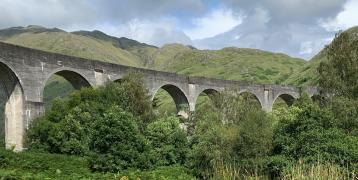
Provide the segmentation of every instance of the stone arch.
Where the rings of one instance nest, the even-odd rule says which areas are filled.
[[[13,148],[16,150],[23,150],[23,137],[25,126],[28,122],[25,122],[24,101],[25,103],[23,89],[19,77],[16,73],[13,68],[6,64],[0,61],[0,88],[1,110],[2,116],[1,118],[3,123],[1,123],[2,132],[1,132],[4,139],[2,139],[7,149],[8,148]]]
[[[115,80],[112,82],[118,83],[122,83],[123,79],[120,78]]]
[[[260,99],[258,95],[253,92],[252,92],[248,90],[244,90],[246,91],[241,91],[239,92],[239,96],[246,94],[250,95],[252,97],[258,102],[260,107],[263,108],[263,103],[261,99]]]
[[[201,91],[198,93],[197,94],[195,97],[194,101],[194,105],[195,107],[191,109],[196,109],[197,102],[200,95],[201,94],[203,93],[206,94],[211,100],[212,96],[213,95],[214,95],[218,93],[219,93],[219,91],[215,89],[210,88],[206,89],[205,89]]]
[[[276,101],[278,98],[279,98],[283,99],[288,106],[291,106],[294,102],[296,99],[296,97],[295,96],[288,93],[284,93],[277,95],[274,100],[273,103],[274,105]]]
[[[90,81],[82,74],[74,69],[70,68],[60,68],[53,71],[47,75],[45,80],[42,85],[41,97],[43,100],[43,92],[44,92],[47,81],[49,80],[52,75],[58,75],[62,77],[68,81],[73,87],[74,89],[78,90],[82,88],[83,87],[93,87],[94,85],[90,83]]]
[[[220,92],[214,89],[206,89],[204,90],[200,93],[204,93],[209,96],[212,95],[219,93]]]
[[[165,84],[167,85],[163,85],[156,89],[152,95],[152,101],[160,88],[166,91],[172,98],[174,100],[177,111],[178,115],[179,114],[184,111],[186,112],[188,110],[186,109],[187,107],[189,111],[189,102],[187,96],[182,89],[174,85],[170,84]]]
[[[313,102],[315,102],[322,103],[325,99],[325,97],[323,95],[319,94],[314,94],[309,98],[311,98]]]

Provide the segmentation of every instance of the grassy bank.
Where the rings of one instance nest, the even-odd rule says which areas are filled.
[[[125,178],[134,179],[151,179],[155,180],[162,179],[195,179],[186,171],[188,170],[180,166],[162,167],[145,171],[132,170],[116,173],[94,173],[89,170],[86,158],[84,157],[73,156],[53,154],[32,152],[27,152],[15,153],[11,151],[3,149],[0,149],[0,179],[127,179]]]

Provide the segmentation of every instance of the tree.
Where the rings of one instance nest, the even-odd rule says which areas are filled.
[[[325,50],[327,53],[328,62],[321,62],[318,69],[319,75],[319,85],[328,93],[338,96],[344,96],[352,98],[358,98],[358,39],[356,33],[343,32],[343,33],[337,35],[331,44],[332,45],[327,46]]]
[[[334,114],[328,107],[321,107],[317,104],[313,103],[311,99],[307,96],[303,96],[295,105],[288,110],[288,116],[281,116],[275,130],[273,155],[282,155],[289,159],[298,160],[302,159],[308,162],[315,162],[319,161],[336,163],[343,166],[350,163],[358,163],[358,138],[347,134],[345,130],[340,127],[340,120],[335,118]]]
[[[203,108],[205,112],[198,112],[195,116],[195,120],[197,124],[192,141],[192,148],[190,156],[191,160],[191,164],[198,172],[202,172],[206,170],[210,172],[214,171],[215,164],[224,162],[224,165],[231,166],[239,165],[248,169],[253,169],[254,163],[258,166],[263,165],[261,160],[268,156],[271,149],[273,132],[270,120],[266,114],[256,103],[256,99],[249,95],[240,96],[236,91],[229,91],[215,95],[212,99],[213,103],[207,107]]]
[[[189,149],[188,143],[187,136],[185,131],[179,127],[179,118],[172,116],[164,117],[151,123],[147,126],[145,135],[149,142],[150,148],[150,155],[154,164],[158,166],[166,166],[176,164],[184,164],[186,160]]]
[[[83,155],[87,153],[89,149],[88,144],[90,140],[89,132],[92,130],[92,124],[103,117],[106,111],[114,106],[117,106],[136,117],[135,119],[142,133],[147,124],[154,119],[151,102],[148,93],[141,80],[140,75],[131,73],[119,83],[109,83],[104,86],[95,89],[89,88],[85,88],[75,92],[65,99],[58,99],[54,100],[52,108],[48,110],[44,116],[34,120],[27,134],[27,142],[30,148],[56,153],[74,154]]]
[[[98,119],[92,124],[91,131],[91,138],[89,143],[90,155],[89,164],[91,169],[95,171],[116,172],[130,168],[149,168],[149,160],[146,154],[148,150],[147,142],[143,135],[140,132],[133,115],[125,111],[118,106],[113,106],[105,112],[102,118]]]

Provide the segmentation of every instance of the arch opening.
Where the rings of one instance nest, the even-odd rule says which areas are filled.
[[[213,105],[213,100],[214,96],[218,94],[219,92],[217,90],[211,89],[205,89],[205,90],[201,92],[198,96],[195,101],[195,111],[201,112],[206,110],[207,109],[211,106]]]
[[[76,90],[80,90],[83,87],[91,87],[90,83],[81,75],[73,71],[67,70],[63,70],[55,73],[51,75],[45,83],[45,86],[43,92],[43,101],[45,105],[45,109],[51,108],[52,100],[58,97],[60,98],[64,98],[66,97]]]
[[[168,84],[168,85],[161,86],[155,93],[154,95],[153,102],[153,106],[158,114],[176,114],[186,119],[189,115],[188,116],[189,108],[189,103],[186,96],[181,89],[176,86]]]
[[[321,95],[317,94],[316,94],[312,96],[311,97],[312,101],[314,102],[318,102],[319,103],[325,100],[325,97]]]
[[[122,83],[123,81],[123,79],[116,79],[118,80],[114,80],[113,82],[118,83]]]
[[[282,94],[278,96],[275,100],[273,105],[273,109],[286,108],[287,108],[293,105],[294,101],[296,100],[292,95],[286,94]]]
[[[244,100],[256,107],[261,109],[262,107],[262,105],[258,97],[253,93],[247,91],[243,92],[242,92],[238,95],[244,99],[242,100]]]
[[[25,127],[24,116],[24,101],[23,90],[19,80],[15,73],[6,65],[0,62],[0,139],[0,146],[10,148],[14,147],[16,151],[22,149],[23,132]]]

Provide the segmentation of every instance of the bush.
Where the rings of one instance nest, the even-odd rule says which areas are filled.
[[[329,110],[334,114],[334,117],[338,126],[338,128],[343,129],[347,134],[358,137],[358,100],[350,99],[352,98],[340,97],[333,97],[329,102],[327,106],[328,106]]]
[[[187,169],[181,166],[174,166],[160,167],[153,169],[144,171],[136,170],[128,170],[117,173],[92,172],[89,170],[86,158],[64,155],[30,152],[32,151],[20,152],[16,153],[11,151],[0,148],[0,164],[6,161],[6,166],[0,166],[0,179],[126,179],[124,178],[133,179],[164,180],[167,179],[180,179],[184,180],[195,179],[189,173]]]
[[[327,56],[328,61],[322,61],[318,67],[319,79],[319,85],[325,92],[333,94],[336,96],[343,96],[356,99],[358,98],[358,87],[357,83],[358,73],[358,40],[355,33],[343,32],[337,36],[329,46],[325,49]]]
[[[332,163],[344,166],[351,163],[356,164],[358,161],[358,138],[349,134],[345,130],[341,128],[341,124],[340,119],[335,119],[335,116],[329,108],[323,107],[313,103],[309,98],[304,96],[298,102],[294,107],[289,109],[287,117],[283,116],[280,117],[275,131],[274,142],[274,149],[273,153],[276,155],[282,155],[289,159],[292,159],[296,161],[303,159],[308,163],[320,161],[324,163]]]
[[[93,171],[103,171],[118,172],[125,169],[132,168],[139,168],[143,169],[149,167],[147,158],[145,154],[147,150],[147,142],[138,129],[135,118],[129,113],[124,111],[117,106],[114,106],[106,111],[101,119],[96,120],[93,124],[91,135],[96,138],[91,138],[90,145],[89,147],[91,151],[90,159],[89,163],[90,167]]]
[[[90,131],[91,123],[95,122],[100,117],[98,104],[92,103],[94,105],[89,105],[90,103],[81,103],[71,109],[65,110],[60,107],[67,106],[66,101],[57,100],[58,102],[54,103],[51,110],[43,117],[37,119],[32,123],[27,135],[27,144],[30,149],[54,153],[59,153],[79,155],[85,155],[89,151],[88,143],[92,137]]]
[[[165,117],[158,120],[149,124],[147,127],[145,135],[149,142],[150,148],[150,155],[152,159],[153,164],[160,166],[164,166],[176,164],[184,164],[187,158],[187,155],[189,150],[187,136],[184,130],[179,127],[179,118],[172,116],[168,116],[170,117]]]
[[[69,97],[63,100],[57,98],[53,103],[52,108],[46,112],[44,116],[34,120],[27,134],[27,144],[30,150],[46,152],[86,156],[90,156],[91,169],[97,171],[117,171],[129,168],[138,168],[143,169],[149,166],[148,161],[149,157],[142,154],[147,150],[147,142],[143,135],[146,125],[154,119],[153,117],[151,101],[146,89],[143,85],[139,75],[132,74],[122,79],[121,83],[109,83],[105,86],[94,89],[90,88],[84,88],[71,94]]]
[[[88,88],[84,88],[72,94],[66,100],[56,99],[53,103],[52,108],[46,112],[45,116],[34,120],[27,134],[27,143],[30,149],[35,149],[55,153],[60,153],[81,155],[85,155],[89,150],[89,144],[91,137],[91,133],[92,124],[103,117],[105,111],[115,105],[137,117],[135,119],[141,131],[144,131],[145,126],[153,119],[150,97],[148,96],[146,88],[143,86],[139,75],[135,74],[131,74],[119,83],[109,83],[105,86],[94,89]]]
[[[268,155],[271,149],[272,139],[272,128],[270,120],[267,116],[254,101],[250,96],[238,96],[232,92],[225,92],[212,98],[213,104],[204,110],[209,113],[197,112],[195,119],[197,124],[192,141],[192,149],[190,154],[191,166],[195,169],[197,174],[208,175],[201,172],[213,172],[214,165],[221,162],[226,163],[222,166],[240,166],[247,171],[263,168],[266,164],[265,159]]]

